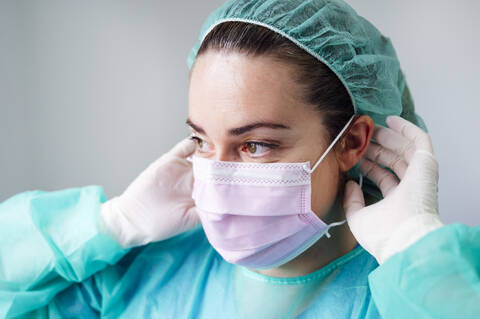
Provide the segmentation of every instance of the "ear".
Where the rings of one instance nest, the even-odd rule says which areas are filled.
[[[341,172],[346,172],[349,170],[359,161],[366,151],[370,143],[370,140],[373,134],[374,128],[374,123],[371,117],[365,115],[361,115],[355,119],[345,133],[341,140],[337,145],[336,150],[337,161]]]

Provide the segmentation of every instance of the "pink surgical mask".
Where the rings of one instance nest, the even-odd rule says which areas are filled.
[[[257,269],[271,268],[284,264],[301,254],[323,236],[330,237],[329,228],[344,224],[346,220],[326,225],[311,209],[311,174],[332,148],[350,124],[354,117],[352,117],[311,170],[309,162],[291,163],[256,163],[219,161],[193,156],[193,167],[194,183],[192,195],[206,235],[210,243],[227,262]]]

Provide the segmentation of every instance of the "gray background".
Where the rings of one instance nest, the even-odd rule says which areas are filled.
[[[95,184],[103,186],[108,197],[120,194],[131,181],[151,162],[188,134],[184,121],[187,115],[188,87],[187,53],[196,40],[201,26],[208,13],[223,2],[218,0],[184,1],[15,1],[0,1],[0,201],[22,191],[36,189],[51,190]],[[349,1],[359,14],[367,18],[393,41],[415,101],[418,113],[424,118],[429,128],[440,165],[440,210],[445,223],[460,222],[472,225],[480,224],[478,204],[479,176],[478,158],[480,154],[478,136],[478,107],[480,39],[480,2],[472,0],[454,1],[438,0],[372,1]]]

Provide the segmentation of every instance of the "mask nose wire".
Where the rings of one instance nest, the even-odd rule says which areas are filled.
[[[352,115],[352,116],[344,127],[336,137],[319,159],[313,167],[314,168],[310,169],[305,165],[303,166],[304,170],[308,172],[308,173],[312,173],[321,162],[328,153],[335,145],[349,126],[350,124],[353,120],[355,116],[355,114]]]

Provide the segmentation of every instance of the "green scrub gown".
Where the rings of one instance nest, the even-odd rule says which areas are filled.
[[[360,246],[313,273],[301,277],[277,278],[261,275],[243,267],[226,263],[210,245],[200,227],[166,240],[127,250],[122,249],[114,240],[98,230],[99,205],[107,199],[99,185],[52,192],[37,191],[21,193],[0,204],[0,318],[266,318],[480,318],[480,228],[456,224],[444,226],[428,234],[404,251],[395,255],[381,266]]]

